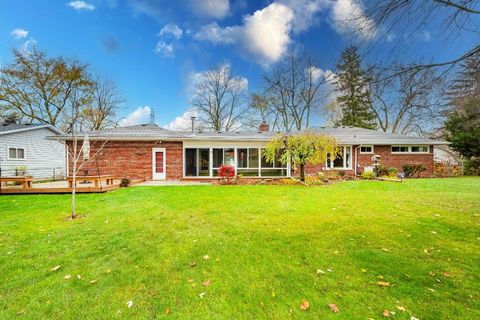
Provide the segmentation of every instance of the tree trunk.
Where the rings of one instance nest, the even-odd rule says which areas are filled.
[[[305,180],[305,166],[304,164],[300,164],[300,179],[303,183]]]

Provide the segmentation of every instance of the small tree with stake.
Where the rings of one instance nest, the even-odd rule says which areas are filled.
[[[266,145],[263,155],[268,162],[278,161],[284,165],[291,163],[294,167],[299,166],[300,170],[300,177],[301,181],[305,181],[305,165],[309,164],[313,165],[325,163],[329,156],[337,156],[339,149],[336,140],[332,137],[327,135],[314,133],[310,131],[287,135],[280,135],[276,137]]]

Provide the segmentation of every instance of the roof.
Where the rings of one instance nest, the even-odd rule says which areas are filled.
[[[12,134],[13,133],[27,131],[45,128],[49,129],[57,134],[61,135],[63,132],[53,126],[46,124],[0,124],[0,135]]]
[[[320,133],[334,136],[340,144],[365,145],[396,145],[394,144],[403,145],[417,144],[442,145],[450,144],[449,142],[441,140],[420,137],[380,131],[354,127],[337,127],[312,127],[311,130]]]
[[[142,141],[155,140],[184,141],[189,140],[212,140],[235,141],[268,141],[282,132],[240,131],[180,131],[164,129],[154,124],[137,125],[105,129],[99,131],[81,132],[76,135],[80,139],[87,135],[91,139],[104,140],[127,141],[144,140]],[[449,142],[405,135],[388,133],[367,129],[352,127],[313,127],[307,130],[330,135],[336,138],[340,144],[354,144],[358,145],[363,144],[387,145],[398,144],[412,144],[445,145]],[[68,140],[72,139],[71,135],[66,134],[57,136],[54,139]]]

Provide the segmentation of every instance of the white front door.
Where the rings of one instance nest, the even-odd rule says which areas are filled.
[[[155,180],[165,180],[166,178],[166,152],[165,148],[153,148],[152,151],[152,179]]]

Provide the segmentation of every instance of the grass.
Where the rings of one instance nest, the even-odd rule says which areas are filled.
[[[133,187],[104,194],[78,194],[78,212],[87,216],[71,222],[65,219],[69,212],[69,195],[0,196],[0,319],[160,319],[382,319],[384,310],[394,311],[393,319],[480,319],[480,178],[410,180],[400,183],[355,181],[320,187],[282,186],[219,186]],[[303,300],[309,301],[310,308],[304,312],[299,307]],[[331,303],[336,304],[341,311],[335,314],[327,307]],[[378,281],[389,282],[390,286],[379,286]],[[211,286],[202,285],[210,278]],[[54,266],[62,266],[56,271],[50,271]],[[128,308],[127,301],[133,301],[133,306]]]

